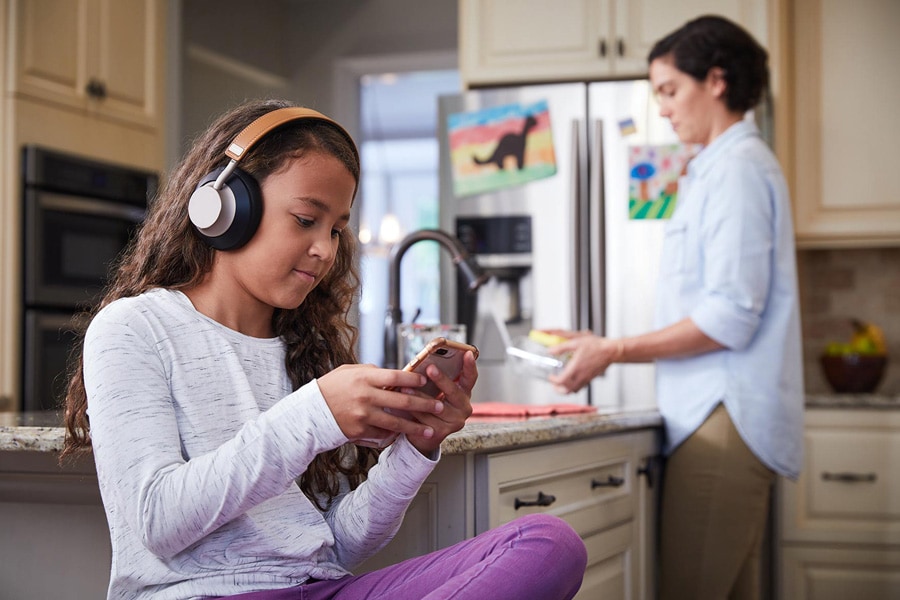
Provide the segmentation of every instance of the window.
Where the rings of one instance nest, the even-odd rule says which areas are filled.
[[[360,361],[383,365],[383,327],[388,297],[389,254],[391,246],[413,230],[439,227],[438,147],[436,123],[438,96],[458,92],[461,87],[457,70],[430,70],[365,75],[359,78],[360,110],[359,141],[362,165],[359,224],[361,255],[362,296],[360,302]],[[401,306],[403,322],[437,323],[440,319],[440,301],[439,246],[434,242],[421,242],[413,246],[404,255],[401,266]]]

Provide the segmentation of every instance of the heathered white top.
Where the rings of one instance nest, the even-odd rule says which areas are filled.
[[[385,545],[398,530],[404,511],[436,463],[418,451],[402,436],[382,454],[365,482],[352,492],[344,484],[344,492],[325,514],[306,498],[295,481],[317,454],[347,444],[314,379],[293,393],[284,365],[285,348],[281,339],[258,339],[235,332],[196,311],[187,297],[178,291],[158,289],[109,304],[93,320],[84,339],[84,367],[93,451],[113,548],[109,598],[187,599],[288,587],[309,579],[337,579]]]

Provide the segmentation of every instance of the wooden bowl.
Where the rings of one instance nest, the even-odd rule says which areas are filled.
[[[836,393],[873,393],[882,379],[887,362],[887,356],[879,355],[848,354],[837,356],[824,355],[820,360],[826,379]]]

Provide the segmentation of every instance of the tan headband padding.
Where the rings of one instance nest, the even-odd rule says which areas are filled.
[[[238,134],[226,151],[226,155],[236,162],[265,135],[274,129],[290,121],[309,118],[329,122],[339,129],[346,137],[350,143],[355,153],[358,152],[352,139],[345,129],[332,119],[312,109],[301,107],[286,107],[274,110],[259,117]]]

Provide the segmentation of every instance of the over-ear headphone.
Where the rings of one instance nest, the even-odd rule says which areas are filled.
[[[239,161],[256,143],[272,130],[295,120],[308,119],[320,120],[333,124],[347,139],[355,152],[356,148],[350,135],[337,122],[314,110],[301,107],[287,107],[274,110],[259,117],[242,130],[228,147],[225,153],[231,160],[226,166],[218,168],[202,178],[190,198],[188,208],[189,217],[201,237],[211,246],[220,250],[238,249],[250,240],[258,227],[262,214],[262,198],[258,183],[252,175],[237,167]]]

